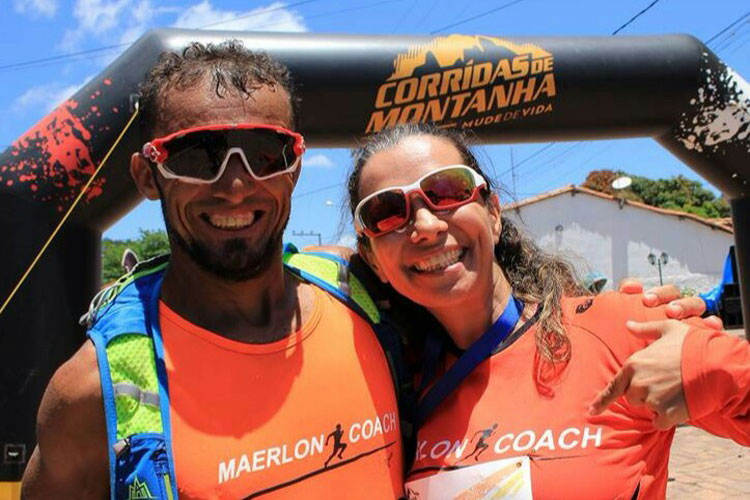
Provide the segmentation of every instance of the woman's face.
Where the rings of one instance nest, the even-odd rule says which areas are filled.
[[[500,212],[497,198],[494,194],[488,202],[478,200],[451,210],[432,211],[416,192],[410,196],[411,212],[409,222],[400,229],[377,237],[369,238],[370,247],[361,246],[360,251],[382,280],[391,284],[397,291],[411,300],[429,309],[459,307],[467,301],[478,301],[483,304],[492,292],[493,274],[500,272],[494,258],[494,246],[499,241],[500,227]],[[464,163],[460,153],[450,141],[437,137],[420,135],[406,138],[395,146],[377,153],[363,166],[359,186],[359,199],[384,188],[407,185],[439,167]]]

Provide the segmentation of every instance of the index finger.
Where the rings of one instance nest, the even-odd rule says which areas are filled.
[[[678,319],[682,319],[692,317],[699,317],[706,311],[706,303],[699,297],[685,297],[671,302],[664,311],[669,318]]]
[[[589,415],[597,415],[604,411],[609,405],[626,392],[630,384],[632,372],[627,363],[611,380],[605,389],[600,392],[588,408]]]
[[[659,338],[671,332],[681,331],[686,332],[689,328],[687,325],[671,318],[666,320],[663,320],[640,322],[630,320],[625,322],[627,330],[636,335],[643,338]]]
[[[676,286],[668,284],[654,287],[644,292],[643,304],[649,307],[657,306],[669,303],[682,297],[680,290]]]

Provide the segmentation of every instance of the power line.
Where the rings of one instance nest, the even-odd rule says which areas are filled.
[[[403,23],[405,19],[409,18],[415,6],[416,6],[417,0],[412,0],[412,2],[407,11],[399,18],[398,22],[394,28],[392,29],[391,33],[395,33],[400,27]]]
[[[735,40],[734,42],[739,44],[727,55],[731,55],[733,54],[743,47],[749,42],[750,42],[750,38],[748,38],[747,39],[747,34],[750,34],[750,30],[747,30],[747,32],[736,39]],[[746,38],[746,39],[741,42],[739,41],[743,38]],[[746,23],[750,23],[750,19],[749,21],[746,21]]]
[[[630,18],[629,20],[612,32],[612,36],[616,35],[623,29],[634,22],[637,19],[649,10],[661,0],[653,0],[649,5]],[[530,156],[515,165],[516,170],[520,164],[528,161],[539,154],[553,146],[556,142],[551,142]],[[558,156],[556,158],[570,152],[577,147],[580,147],[582,143],[577,143],[564,151]],[[504,175],[510,171],[509,169],[500,175]]]
[[[292,199],[296,199],[304,197],[335,188],[337,187],[344,186],[347,182],[341,182],[325,186],[302,193],[298,194],[292,196]]]
[[[576,149],[585,147],[589,142],[577,141],[554,156],[545,160],[540,164],[534,165],[530,170],[527,166],[527,170],[524,176],[526,177],[530,177],[544,169],[553,166],[553,164],[560,164],[565,162],[560,159],[567,157]]]
[[[661,0],[653,0],[647,7],[643,9],[635,15],[625,23],[614,31],[611,35],[615,35],[634,21],[649,10]]]
[[[596,158],[600,156],[612,147],[614,144],[611,142],[602,147],[595,153],[580,163],[574,165],[573,168],[566,169],[562,174],[557,176],[553,179],[542,186],[539,192],[543,192],[547,191],[551,188],[554,188],[560,180],[566,177],[581,167],[591,163]]]
[[[133,42],[119,44],[96,48],[55,56],[37,59],[14,63],[3,65],[0,66],[0,70],[19,69],[23,68],[29,65],[33,65],[41,63],[56,61],[63,59],[73,58],[77,56],[90,54],[122,47],[128,45]]]
[[[203,29],[235,21],[237,20],[249,18],[264,14],[298,6],[305,4],[316,2],[321,0],[302,0],[295,3],[288,5],[283,4],[277,7],[270,9],[261,10],[260,12],[256,12],[238,16],[225,20],[207,24],[200,27],[197,29]]]
[[[483,12],[470,17],[445,26],[435,30],[431,31],[430,34],[435,34],[441,31],[466,23],[484,16],[504,9],[522,2],[526,0],[516,0]]]
[[[435,9],[437,5],[439,2],[439,0],[433,0],[432,6],[426,11],[425,12],[417,23],[412,26],[412,29],[415,29],[422,25],[426,19],[430,16]]]
[[[312,19],[326,16],[355,11],[361,10],[386,4],[394,3],[404,1],[402,0],[382,0],[384,1],[374,2],[362,5],[336,10],[318,14],[306,16],[306,19]]]
[[[703,43],[707,45],[714,41],[717,38],[742,21],[746,17],[750,16],[750,11],[748,11],[730,24],[721,30]]]
[[[107,46],[84,50],[62,55],[36,59],[32,60],[13,63],[0,66],[0,70],[24,69],[28,66],[37,67],[39,63],[52,62],[56,61],[77,58],[75,57],[119,48],[130,45],[136,40],[133,40],[128,42]],[[301,0],[294,3],[260,11],[233,17],[222,21],[211,23],[197,27],[196,29],[202,29],[242,19],[254,17],[276,11],[295,7],[300,5],[322,1],[320,0]],[[388,2],[378,2],[382,4]],[[393,2],[398,0],[389,0]]]
[[[750,21],[750,17],[738,25],[733,28],[730,32],[726,33],[720,38],[716,40],[712,48],[716,52],[724,51],[734,44],[738,43],[740,39],[744,36],[743,29]]]
[[[527,162],[542,153],[556,144],[556,142],[550,142],[543,147],[533,153],[519,162],[515,164],[514,168],[517,169],[521,165]],[[498,176],[498,180],[503,176],[512,171],[512,168],[502,172]]]

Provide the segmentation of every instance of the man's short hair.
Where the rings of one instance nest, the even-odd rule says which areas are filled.
[[[180,54],[172,52],[164,52],[139,87],[140,124],[144,140],[150,140],[164,114],[165,98],[170,90],[183,91],[199,85],[208,78],[217,95],[222,98],[229,94],[238,94],[247,98],[258,88],[264,86],[280,86],[289,94],[293,128],[297,129],[299,125],[299,109],[301,101],[288,68],[262,51],[251,51],[245,48],[240,40],[230,40],[217,44],[203,44],[196,42],[190,43]]]

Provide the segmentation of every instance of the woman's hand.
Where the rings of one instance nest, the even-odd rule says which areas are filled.
[[[599,414],[618,398],[624,394],[629,404],[638,407],[645,407],[654,413],[653,423],[655,428],[665,430],[690,419],[683,390],[681,371],[682,346],[689,327],[676,319],[663,321],[641,322],[627,321],[626,326],[631,333],[638,336],[658,339],[647,347],[631,355],[620,370],[589,407],[589,413],[593,415]]]
[[[665,311],[668,317],[674,319],[683,319],[702,316],[706,309],[705,302],[699,297],[682,297],[680,292],[675,285],[665,285],[652,288],[644,293],[642,283],[638,280],[631,278],[627,278],[621,282],[619,289],[620,293],[633,294],[643,293],[643,305],[647,307],[655,307],[667,304]],[[701,319],[706,327],[715,330],[723,330],[723,321],[718,316],[709,316]]]

